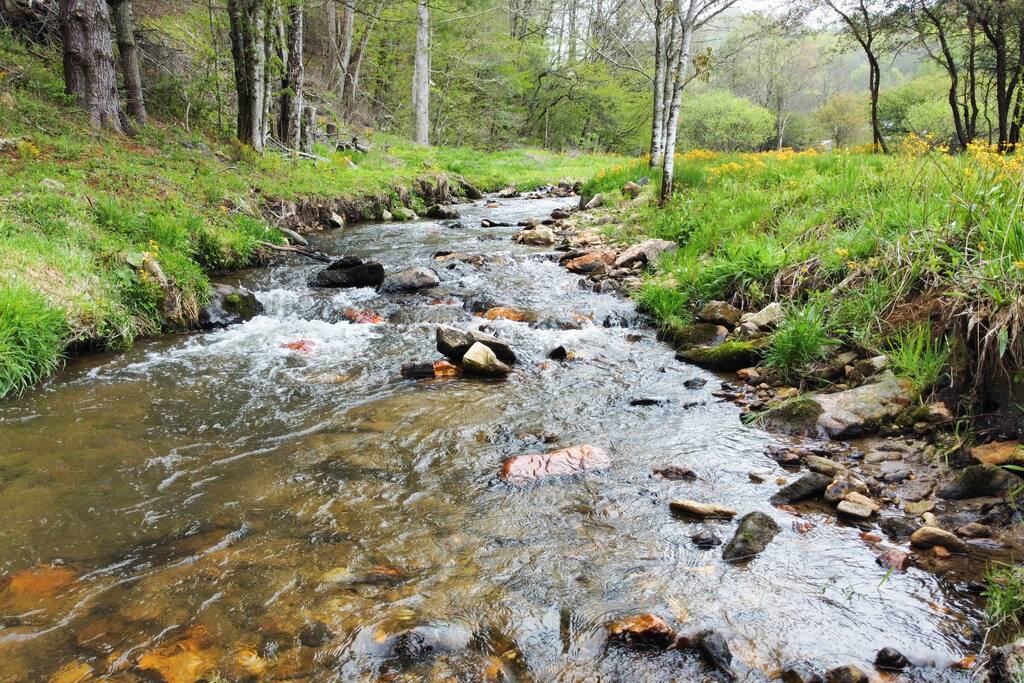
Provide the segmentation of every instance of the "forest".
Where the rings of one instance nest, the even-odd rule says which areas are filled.
[[[259,681],[762,681],[848,683],[875,681],[1024,682],[1024,293],[1024,3],[1019,0],[78,0],[0,0],[0,494],[8,514],[0,522],[0,683]]]

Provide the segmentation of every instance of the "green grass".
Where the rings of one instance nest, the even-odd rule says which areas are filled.
[[[829,326],[821,306],[812,302],[802,307],[794,308],[788,312],[786,319],[774,334],[765,354],[764,362],[766,366],[779,370],[788,381],[797,376],[800,370],[826,357],[831,344]]]
[[[59,366],[68,333],[68,324],[62,312],[51,307],[41,295],[20,283],[0,284],[0,395],[19,393],[32,384],[52,372]]]
[[[997,627],[1007,627],[1017,632],[1024,627],[1024,612],[1024,566],[1016,564],[996,564],[987,573],[986,610],[990,623]]]
[[[17,139],[16,149],[0,154],[0,285],[29,288],[46,307],[62,317],[61,338],[68,343],[122,349],[139,337],[191,323],[206,296],[209,272],[248,266],[261,259],[260,242],[281,242],[282,236],[263,219],[269,201],[375,198],[394,204],[423,178],[436,182],[440,176],[462,176],[486,192],[511,185],[526,191],[558,180],[585,181],[603,168],[626,163],[624,158],[597,154],[556,154],[532,148],[486,153],[466,148],[428,148],[385,135],[371,135],[369,153],[340,153],[322,145],[315,151],[326,160],[294,159],[273,153],[261,154],[193,127],[191,131],[154,101],[154,121],[131,139],[92,129],[64,95],[59,52],[35,45],[32,53],[0,29],[0,138]],[[29,314],[40,307],[16,308],[6,304],[5,333],[20,341],[6,342],[1,397],[54,369],[53,338],[42,344],[27,343],[35,337]],[[163,305],[165,292],[143,273],[145,259],[157,261],[180,305],[180,320],[168,320]],[[39,354],[29,361],[18,360],[23,353]]]
[[[955,158],[941,153],[878,155],[850,152],[824,154],[783,152],[726,155],[700,151],[678,155],[680,179],[673,200],[663,209],[652,201],[638,209],[640,227],[617,236],[640,240],[650,236],[676,240],[680,248],[663,259],[659,272],[649,277],[637,295],[640,303],[666,325],[685,321],[710,300],[726,300],[752,311],[772,301],[782,301],[799,312],[812,304],[816,315],[798,315],[774,341],[768,357],[772,365],[791,372],[820,356],[825,348],[848,348],[865,354],[892,353],[896,371],[909,377],[923,391],[953,374],[980,387],[988,376],[1011,376],[1024,370],[1024,168],[1024,155],[1003,156],[979,147]],[[953,345],[966,353],[950,354]]]

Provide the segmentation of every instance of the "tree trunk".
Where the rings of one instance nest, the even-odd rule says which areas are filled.
[[[115,31],[124,83],[127,96],[128,112],[138,123],[144,125],[148,119],[147,113],[145,108],[138,52],[134,36],[133,7],[132,0],[116,0],[110,4],[111,14]]]
[[[265,117],[265,98],[267,87],[266,60],[266,10],[262,0],[228,0],[228,7],[235,79],[238,104],[236,135],[239,141],[250,146],[261,153],[264,146]]]
[[[91,125],[122,132],[117,84],[110,34],[111,25],[106,0],[62,0],[60,13],[63,39],[63,59],[66,90],[86,112]]]
[[[369,39],[384,6],[384,0],[379,0],[364,29],[357,47],[350,61],[348,71],[346,75],[345,98],[343,105],[343,110],[346,120],[353,115],[355,107],[355,99],[359,86],[362,66]]]
[[[656,168],[661,165],[663,158],[663,150],[662,146],[664,135],[663,127],[665,102],[664,97],[664,91],[667,51],[665,46],[664,15],[662,0],[655,0],[655,75],[653,87],[654,99],[652,117],[652,130],[649,167]]]
[[[880,89],[880,66],[873,54],[868,52],[869,66],[870,115],[872,128],[873,142],[873,146],[876,152],[880,150],[884,153],[889,153],[881,131],[878,113],[878,108]]]
[[[568,41],[567,60],[570,65],[575,63],[577,59],[577,41],[578,19],[578,0],[569,0]]]
[[[341,76],[339,94],[339,100],[344,101],[349,81],[348,74],[350,70],[354,37],[355,0],[343,0],[338,31],[337,69]]]
[[[279,107],[280,113],[279,134],[283,143],[291,149],[298,149],[300,145],[300,121],[303,108],[304,62],[304,10],[301,2],[293,1],[288,8],[288,24],[285,28],[287,60],[285,74],[282,80],[282,88]]]
[[[417,0],[417,27],[414,63],[413,94],[412,98],[414,111],[415,127],[414,141],[418,144],[429,145],[429,85],[430,81],[429,64],[429,12],[427,0]]]
[[[315,125],[316,115],[316,107],[311,105],[305,105],[302,110],[301,133],[298,148],[303,152],[308,153],[312,153],[314,144],[316,137]]]
[[[662,184],[659,203],[663,206],[671,199],[673,193],[674,167],[677,134],[684,87],[686,83],[686,74],[689,68],[691,46],[697,9],[698,0],[689,0],[687,11],[683,15],[683,0],[675,0],[676,10],[680,17],[681,41],[679,55],[673,70],[673,93],[669,114],[663,165]]]

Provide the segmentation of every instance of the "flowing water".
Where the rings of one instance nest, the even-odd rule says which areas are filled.
[[[569,200],[513,200],[499,208],[463,207],[465,229],[434,222],[359,226],[316,236],[316,247],[382,261],[390,271],[414,264],[437,265],[443,286],[422,295],[383,295],[370,290],[313,290],[304,283],[319,266],[298,260],[231,277],[259,293],[266,314],[225,330],[153,339],[126,353],[79,357],[58,377],[21,398],[0,403],[0,578],[0,681],[45,680],[56,671],[115,675],[111,680],[187,680],[218,670],[225,680],[703,680],[714,675],[691,652],[639,652],[606,644],[604,625],[617,617],[652,610],[688,631],[714,627],[727,636],[743,677],[758,681],[780,663],[803,658],[823,666],[856,662],[869,670],[875,651],[887,645],[938,668],[916,670],[914,680],[956,680],[947,667],[972,650],[979,606],[964,588],[917,569],[887,575],[857,528],[811,510],[799,519],[768,504],[775,477],[789,475],[763,454],[779,438],[739,423],[737,407],[711,397],[719,378],[676,361],[624,299],[592,293],[537,249],[512,244],[512,228],[478,228],[482,216],[508,221],[545,214]],[[486,326],[515,347],[522,363],[503,381],[462,378],[404,381],[397,370],[407,359],[435,360],[434,322]],[[762,554],[746,566],[726,565],[718,550],[699,551],[688,537],[706,527],[728,540],[736,523],[689,523],[670,516],[667,502],[679,496],[770,513],[783,530]],[[496,479],[504,457],[580,443],[603,445],[615,461],[607,472],[511,487]],[[466,303],[487,301],[532,310],[534,323],[474,320]],[[652,467],[685,464],[701,477],[694,482],[653,478]],[[433,261],[438,249],[489,255],[483,266]],[[376,312],[384,323],[349,323],[348,310]],[[546,361],[547,351],[560,344],[576,354],[569,362]],[[704,376],[707,386],[689,391],[683,381]],[[632,399],[653,397],[658,405],[632,406]],[[752,483],[750,471],[764,472],[767,483]],[[794,529],[795,520],[813,523],[804,534]],[[297,352],[281,345],[309,341]]]

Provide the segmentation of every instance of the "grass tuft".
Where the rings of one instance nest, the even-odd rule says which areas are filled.
[[[931,323],[921,323],[894,334],[887,349],[891,366],[896,374],[910,379],[920,394],[936,386],[945,377],[950,352],[946,338],[933,334]]]
[[[0,286],[0,395],[19,394],[32,384],[51,373],[60,365],[63,351],[68,338],[69,329],[64,313],[49,306],[43,297],[22,284],[14,283]]]
[[[790,309],[785,320],[773,336],[765,355],[765,365],[781,372],[787,380],[792,380],[801,369],[826,357],[828,350],[834,343],[830,341],[830,330],[822,306],[815,304],[808,304],[802,307]]]

